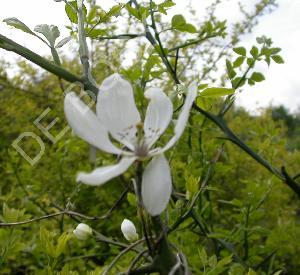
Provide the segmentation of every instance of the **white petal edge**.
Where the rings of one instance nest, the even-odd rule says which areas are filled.
[[[183,133],[186,126],[191,108],[194,101],[197,96],[198,87],[196,82],[192,82],[189,86],[188,88],[188,92],[181,112],[176,123],[174,131],[174,135],[165,146],[161,149],[153,149],[152,152],[150,150],[150,155],[155,155],[160,154],[171,148],[179,139]]]
[[[101,150],[109,153],[118,154],[123,152],[113,144],[110,140],[106,128],[101,124],[96,115],[74,92],[70,92],[65,96],[64,105],[64,109],[65,115],[69,125],[73,130],[75,134],[90,144],[96,147]]]
[[[81,172],[77,175],[77,181],[88,185],[97,186],[102,185],[108,181],[120,175],[126,171],[133,163],[136,159],[137,158],[129,158],[125,157],[121,159],[121,160],[118,164],[97,168],[93,171],[91,173],[87,173]]]
[[[144,124],[145,141],[149,149],[158,139],[161,135],[167,128],[171,120],[173,113],[173,104],[169,98],[161,89],[157,88],[149,88],[145,93],[145,97],[150,100],[146,113]]]
[[[112,136],[133,151],[136,139],[136,125],[141,121],[140,116],[135,103],[132,87],[129,82],[123,79],[119,74],[115,73],[104,80],[99,89],[96,108],[98,118],[105,125]]]
[[[153,216],[156,216],[162,213],[166,208],[168,204],[172,191],[172,184],[171,173],[168,161],[163,154],[153,158],[146,168],[143,174],[142,183],[142,197],[143,203],[148,213]]]

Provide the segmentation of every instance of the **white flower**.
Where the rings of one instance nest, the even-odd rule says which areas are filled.
[[[129,220],[128,219],[124,219],[121,225],[121,230],[124,236],[128,241],[133,242],[137,240],[138,239],[138,235],[136,231],[135,225]]]
[[[81,223],[80,224],[79,223],[74,231],[73,229],[73,234],[80,240],[85,240],[89,238],[92,234],[92,228],[90,228],[87,224]]]
[[[170,169],[168,162],[163,153],[175,144],[182,134],[186,126],[190,110],[197,93],[197,85],[193,82],[188,88],[188,92],[181,112],[174,128],[174,135],[163,148],[151,148],[166,129],[171,121],[173,112],[173,106],[171,100],[158,88],[150,88],[145,93],[145,97],[150,101],[147,108],[144,122],[142,125],[140,115],[135,104],[133,92],[131,85],[118,74],[113,74],[104,80],[99,90],[96,107],[96,114],[72,92],[66,95],[64,105],[65,114],[69,124],[75,133],[77,135],[92,145],[105,152],[123,156],[118,164],[98,168],[90,173],[79,173],[76,180],[89,185],[101,185],[125,172],[136,160],[140,161],[150,157],[153,157],[145,169],[142,180],[142,197],[143,203],[147,211],[153,216],[159,215],[166,207],[170,198],[172,190],[172,183]],[[109,134],[117,141],[126,146],[127,149],[121,149],[115,146],[110,140]]]

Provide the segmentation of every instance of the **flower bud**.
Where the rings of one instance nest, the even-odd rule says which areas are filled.
[[[124,219],[121,225],[121,230],[124,236],[128,241],[133,242],[137,240],[138,239],[138,235],[136,231],[135,225],[129,220],[128,219]]]
[[[79,223],[74,231],[73,229],[73,234],[75,235],[77,239],[81,240],[85,240],[92,235],[92,228],[87,225],[88,224],[81,223],[80,224]]]

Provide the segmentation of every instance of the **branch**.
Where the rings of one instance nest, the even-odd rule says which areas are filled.
[[[202,38],[196,39],[190,41],[174,47],[169,49],[168,48],[168,52],[176,51],[176,50],[180,49],[193,45],[198,44],[202,42],[207,40],[208,39],[213,38],[219,35],[217,34],[210,34],[212,35],[207,35],[207,36]]]
[[[105,270],[103,273],[103,275],[105,275],[109,274],[109,272],[119,259],[124,255],[135,247],[139,244],[145,241],[144,237],[143,239],[141,239],[132,244],[127,247],[117,255]],[[140,253],[143,252],[142,250]]]
[[[83,83],[85,90],[91,91],[96,94],[98,90],[96,86],[90,83],[86,80],[73,74],[52,62],[35,53],[27,48],[0,34],[0,48],[4,49],[8,51],[11,51],[21,56],[37,65],[51,73],[71,83],[78,82]]]
[[[102,218],[100,218],[91,216],[87,216],[83,214],[77,212],[71,211],[62,211],[60,212],[59,212],[35,218],[26,221],[7,223],[0,223],[0,228],[2,227],[6,227],[17,226],[31,223],[37,221],[43,220],[55,217],[61,215],[67,215],[69,216],[77,222],[80,222],[80,220],[76,218],[79,217],[88,220],[97,220]],[[109,244],[134,251],[138,253],[142,251],[138,248],[133,247],[135,246],[128,246],[128,245],[111,239],[107,237],[95,230],[93,230],[93,234],[94,233],[97,240]]]
[[[155,38],[150,31],[147,23],[146,20],[143,20],[143,23],[145,31],[145,36],[147,39],[157,52],[162,60],[167,69],[167,70],[171,75],[174,80],[175,80],[176,84],[179,84],[180,82],[178,78],[164,51],[160,38],[159,33],[157,30],[155,22],[154,15],[152,8],[152,1],[150,1],[150,12],[151,16],[152,24],[151,26],[155,34]],[[140,6],[136,0],[132,0],[138,10],[139,10]],[[159,47],[159,50],[156,48]]]
[[[133,39],[135,38],[144,36],[144,34],[117,34],[119,35],[106,36],[102,36],[96,39],[99,41],[106,40],[126,39]]]
[[[213,122],[224,132],[228,139],[230,141],[239,147],[245,152],[269,171],[278,178],[283,181],[300,197],[300,185],[293,180],[287,173],[284,167],[282,168],[281,173],[277,168],[273,167],[270,163],[255,152],[240,139],[235,135],[233,131],[229,128],[223,118],[210,113],[202,109],[195,104],[193,104],[193,108],[202,114]]]
[[[86,37],[84,22],[83,1],[84,0],[77,0],[77,5],[78,9],[77,13],[78,19],[78,25],[77,23],[78,31],[79,51],[81,63],[82,63],[84,77],[87,82],[94,86],[98,86],[97,85],[92,75],[89,60],[89,52]]]
[[[282,167],[281,170],[282,173],[285,178],[285,182],[300,198],[300,184],[299,184],[294,180],[299,176],[297,175],[296,177],[292,178],[289,176],[287,172],[285,167]]]
[[[127,275],[132,274],[132,270],[137,263],[140,259],[148,250],[148,248],[146,248],[140,252],[133,260],[130,265],[126,273],[124,274]]]
[[[88,220],[96,220],[100,218],[89,216],[87,216],[77,212],[69,211],[62,211],[60,212],[54,213],[46,215],[28,220],[24,221],[7,223],[0,223],[0,227],[8,227],[21,225],[28,224],[33,222],[47,219],[62,215],[76,216]]]

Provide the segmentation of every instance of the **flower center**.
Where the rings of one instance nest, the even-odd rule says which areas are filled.
[[[134,152],[137,157],[142,158],[147,157],[148,153],[148,147],[146,143],[145,145],[144,138],[144,132],[143,128],[144,126],[142,122],[141,122],[136,125],[137,132],[136,135],[137,139],[135,148]]]
[[[134,152],[136,156],[140,158],[144,158],[147,157],[149,152],[148,147],[144,142],[143,142],[139,144],[135,147],[135,151]]]

